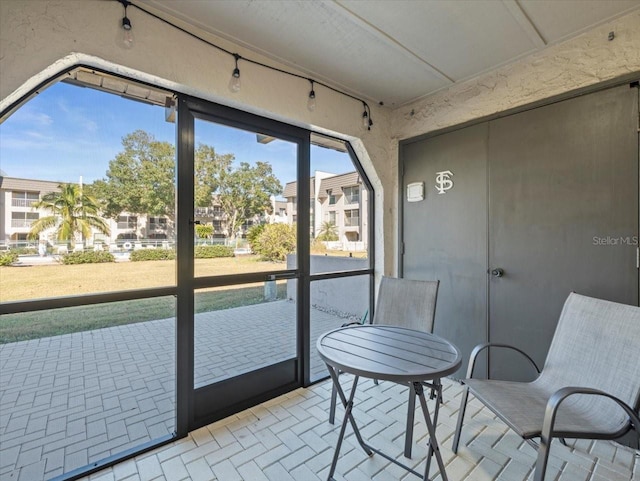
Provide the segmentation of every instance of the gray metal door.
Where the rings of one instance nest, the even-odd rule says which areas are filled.
[[[638,306],[638,272],[636,264],[638,227],[638,89],[625,85],[509,116],[489,123],[489,249],[491,269],[504,269],[503,277],[490,277],[489,336],[491,342],[506,342],[524,349],[542,366],[564,301],[570,291]],[[490,357],[490,376],[502,379],[527,379],[525,365],[513,362],[511,356],[497,352]]]
[[[401,156],[403,169],[402,182],[403,229],[404,251],[401,266],[403,276],[410,279],[440,280],[434,328],[435,332],[456,344],[464,355],[463,367],[467,365],[468,355],[474,345],[487,340],[487,229],[486,169],[487,165],[487,122],[425,140],[402,144]],[[415,182],[424,182],[424,201],[407,202],[406,186]],[[436,188],[437,173],[450,171],[453,186],[441,195]],[[484,369],[480,361],[480,373]]]

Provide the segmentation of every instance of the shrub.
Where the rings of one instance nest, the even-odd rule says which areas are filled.
[[[194,258],[209,258],[230,257],[234,257],[234,250],[231,246],[215,245],[206,245],[202,246],[196,246],[194,250]]]
[[[18,253],[17,253],[13,251],[8,251],[4,252],[0,252],[0,266],[8,266],[12,264],[18,260]]]
[[[310,247],[311,253],[320,254],[324,254],[327,252],[327,248],[325,243],[318,238],[312,240],[312,242]]]
[[[130,261],[140,261],[163,260],[173,260],[176,258],[176,254],[175,250],[169,249],[141,249],[139,250],[135,250],[130,253]]]
[[[83,251],[85,252],[74,252],[60,256],[60,262],[66,265],[79,264],[100,263],[115,262],[115,258],[111,253],[107,252]]]
[[[198,238],[209,238],[213,235],[214,231],[213,225],[209,224],[196,224],[195,227],[195,232]]]
[[[31,247],[15,247],[17,248],[12,248],[12,252],[16,253],[18,255],[33,255],[38,254],[38,252],[37,248]]]
[[[246,237],[250,247],[253,252],[257,252],[257,243],[260,236],[264,230],[266,224],[256,224],[251,227],[248,231]]]
[[[270,224],[265,226],[263,232],[258,238],[254,251],[266,260],[277,261],[285,260],[287,254],[294,252],[296,247],[296,225],[290,226],[287,224]]]

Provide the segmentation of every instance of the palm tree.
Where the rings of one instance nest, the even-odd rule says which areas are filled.
[[[319,233],[318,239],[322,241],[334,241],[338,240],[338,236],[337,227],[333,222],[327,221],[322,223],[320,232]]]
[[[28,238],[35,239],[42,232],[50,228],[56,228],[56,240],[61,241],[66,241],[70,248],[74,246],[76,233],[80,233],[83,239],[90,237],[93,228],[104,234],[109,236],[109,228],[106,222],[99,215],[99,205],[95,198],[83,192],[82,188],[76,184],[62,183],[58,185],[59,192],[51,192],[44,195],[41,200],[33,204],[34,208],[49,211],[50,215],[42,217],[33,223]]]

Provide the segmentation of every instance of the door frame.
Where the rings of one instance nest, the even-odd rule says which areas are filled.
[[[193,430],[236,412],[302,386],[308,357],[304,339],[309,337],[308,316],[303,315],[309,308],[308,284],[309,262],[309,217],[299,216],[297,226],[298,262],[296,268],[278,271],[194,278],[194,180],[195,120],[198,119],[247,131],[269,135],[297,144],[298,209],[303,213],[309,209],[309,183],[300,180],[309,176],[310,131],[224,106],[180,94],[177,97],[178,110],[177,141],[177,172],[176,221],[177,259],[177,348],[176,369],[177,435],[182,436]],[[296,334],[296,357],[216,383],[194,388],[195,345],[194,338],[195,289],[281,279],[298,279]]]

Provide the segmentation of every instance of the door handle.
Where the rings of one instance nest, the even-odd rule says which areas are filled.
[[[492,276],[493,277],[498,277],[496,278],[503,277],[504,273],[504,270],[501,268],[495,268],[488,271]]]

